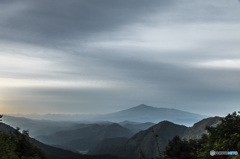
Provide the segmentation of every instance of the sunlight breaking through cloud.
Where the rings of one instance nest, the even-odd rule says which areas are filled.
[[[240,69],[240,60],[215,60],[213,61],[198,63],[198,66],[202,67],[211,68],[223,68],[236,69]]]

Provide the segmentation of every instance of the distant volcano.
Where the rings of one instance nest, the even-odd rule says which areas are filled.
[[[159,108],[150,106],[143,104],[128,109],[117,112],[103,115],[97,118],[99,120],[103,120],[115,122],[119,122],[127,120],[135,122],[150,122],[157,123],[161,121],[166,120],[179,124],[181,124],[189,126],[193,125],[194,123],[206,117],[206,116],[201,115],[175,109],[163,108]]]

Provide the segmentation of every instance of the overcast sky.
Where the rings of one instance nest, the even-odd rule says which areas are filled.
[[[109,113],[129,108],[143,103],[150,106],[172,108],[207,115],[219,115],[224,116],[240,109],[240,4],[238,0],[101,0],[0,0],[0,105],[1,113],[69,113],[76,114]]]

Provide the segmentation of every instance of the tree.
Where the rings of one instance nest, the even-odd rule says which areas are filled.
[[[215,127],[211,127],[207,126],[206,129],[209,133],[208,137],[208,141],[202,144],[202,148],[199,149],[197,153],[199,158],[233,158],[233,156],[223,156],[225,155],[219,156],[210,156],[210,152],[211,150],[218,151],[239,151],[240,149],[240,115],[235,112],[231,113],[233,114],[229,114],[225,117],[221,119],[221,124],[220,124]],[[235,158],[240,158],[239,154],[238,156],[235,156]]]
[[[229,114],[225,117],[221,119],[221,123],[215,127],[211,127],[207,126],[206,129],[208,133],[209,134],[203,134],[201,138],[196,140],[187,140],[189,141],[183,140],[177,136],[174,137],[172,141],[169,141],[169,143],[164,153],[166,158],[176,159],[187,158],[191,159],[200,158],[209,159],[207,158],[215,159],[213,158],[222,159],[240,159],[240,155],[235,156],[225,155],[220,155],[210,156],[210,152],[211,150],[218,151],[238,151],[239,154],[240,152],[240,116],[239,114],[238,116],[236,112],[231,113],[233,114]]]
[[[165,158],[188,159],[196,159],[197,157],[196,151],[198,147],[198,141],[196,140],[190,140],[188,141],[184,139],[182,141],[181,138],[179,136],[175,136],[172,141],[169,141],[169,143],[165,150],[164,155]]]
[[[28,131],[22,131],[22,133],[19,132],[20,129],[18,128],[13,132],[4,132],[0,130],[0,158],[7,159],[45,159],[46,157],[44,153],[38,148],[31,143],[30,144]],[[1,115],[0,118],[2,117]]]

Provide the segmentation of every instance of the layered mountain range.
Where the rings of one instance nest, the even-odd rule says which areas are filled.
[[[93,148],[101,141],[106,138],[126,137],[128,138],[134,135],[129,129],[123,127],[118,124],[114,123],[115,124],[106,124],[102,125],[96,124],[91,124],[85,127],[79,128],[74,130],[60,131],[48,136],[42,136],[36,137],[36,139],[44,143],[51,145],[59,146],[63,148],[71,150],[76,152],[83,151],[87,151]]]
[[[140,158],[139,149],[149,158],[158,156],[158,146],[161,151],[165,150],[165,149],[168,144],[169,140],[171,140],[177,135],[182,138],[189,139],[196,139],[200,138],[203,133],[207,133],[205,129],[206,126],[215,126],[220,123],[220,117],[210,117],[212,118],[207,118],[200,121],[195,124],[191,127],[187,127],[183,125],[178,125],[168,121],[163,121],[153,126],[146,130],[139,132],[130,138],[126,141],[121,143],[114,149],[110,146],[109,147],[106,145],[111,145],[110,141],[104,140],[96,146],[93,150],[89,151],[89,154],[113,154],[119,156],[119,157],[136,159]],[[117,139],[114,139],[113,142]]]
[[[142,104],[135,107],[117,112],[115,113],[108,114],[101,116],[98,117],[99,120],[106,120],[114,122],[120,122],[124,120],[126,120],[143,123],[144,122],[150,122],[157,123],[161,121],[166,120],[176,123],[190,126],[202,119],[207,117],[208,116],[198,115],[200,114],[190,113],[185,111],[181,111],[176,109],[162,108],[158,108],[150,106],[144,105],[146,104]]]
[[[142,150],[146,156],[150,158],[157,156],[157,142],[160,149],[164,150],[170,140],[176,135],[186,139],[193,139],[200,138],[203,133],[206,133],[205,128],[207,126],[215,126],[220,123],[220,117],[206,118],[202,115],[187,112],[174,109],[152,107],[142,104],[132,108],[109,114],[92,116],[84,116],[86,120],[82,120],[82,116],[74,115],[74,117],[79,117],[78,119],[63,121],[63,120],[73,116],[64,115],[61,121],[54,121],[62,115],[54,115],[54,120],[35,120],[22,117],[13,117],[4,115],[3,120],[8,124],[14,127],[19,127],[22,129],[30,131],[30,135],[35,138],[30,140],[50,154],[48,151],[58,151],[50,147],[62,149],[70,150],[76,153],[87,153],[91,155],[103,155],[107,154],[125,158],[135,159],[139,158],[139,150]],[[49,145],[52,145],[48,148],[45,148]]]
[[[124,159],[122,158],[111,155],[83,155],[79,153],[75,153],[71,151],[58,148],[44,144],[32,138],[29,138],[29,142],[32,143],[36,146],[43,151],[48,159],[71,159],[69,158],[74,159]],[[14,132],[15,130],[14,128],[6,124],[2,123],[0,123],[0,132],[2,131],[6,133]]]
[[[148,122],[157,123],[161,121],[166,120],[179,124],[190,126],[202,119],[207,117],[209,116],[201,115],[197,114],[179,110],[175,109],[163,108],[159,108],[150,106],[143,104],[128,109],[112,113],[99,115],[82,115],[74,114],[76,115],[57,114],[53,114],[39,115],[35,114],[31,115],[15,115],[33,119],[49,120],[54,121],[64,121],[66,124],[66,121],[72,121],[84,123],[94,123],[102,121],[103,122],[105,121],[118,123],[127,120],[133,122],[143,123]]]

